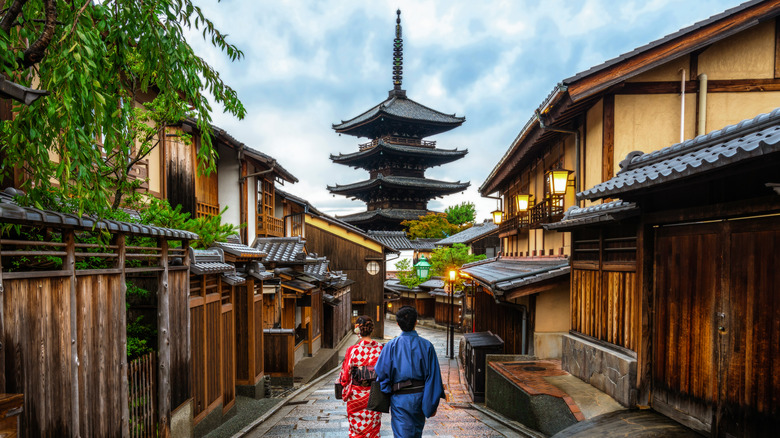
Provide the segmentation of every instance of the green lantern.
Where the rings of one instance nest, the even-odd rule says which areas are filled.
[[[430,271],[431,265],[424,256],[421,256],[419,261],[414,265],[414,267],[419,278],[423,279],[428,277]]]

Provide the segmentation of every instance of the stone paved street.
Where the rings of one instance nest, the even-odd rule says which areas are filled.
[[[245,436],[250,437],[344,437],[348,435],[348,425],[346,417],[346,405],[334,397],[333,383],[337,376],[333,373],[294,398],[285,406]],[[469,405],[470,399],[457,363],[457,359],[450,361],[446,356],[446,332],[440,330],[418,327],[418,333],[432,342],[437,352],[441,367],[447,398],[440,406],[436,416],[427,420],[423,436],[458,437],[515,437],[517,434]],[[401,332],[393,320],[385,323],[385,341],[391,339]],[[382,425],[382,436],[392,436],[389,414],[383,414]],[[461,336],[456,334],[456,353],[458,343]]]

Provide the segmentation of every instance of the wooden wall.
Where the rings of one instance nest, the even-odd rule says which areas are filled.
[[[182,205],[182,212],[188,212],[194,217],[196,212],[195,205],[196,200],[195,193],[195,175],[197,166],[195,159],[195,149],[191,144],[180,141],[179,137],[174,136],[165,138],[164,159],[166,198],[172,206]],[[168,133],[177,134],[180,128],[169,128]],[[198,136],[193,136],[193,141],[199,141]]]
[[[323,308],[323,340],[322,344],[323,348],[335,348],[338,344],[352,329],[351,317],[352,311],[350,287],[346,287],[336,292],[335,297],[342,301],[336,306],[326,304]]]
[[[236,287],[236,342],[236,382],[243,385],[255,385],[262,377],[263,345],[263,298],[261,282],[247,278],[247,283]]]
[[[367,315],[372,317],[376,323],[374,336],[379,337],[384,337],[384,286],[385,270],[384,255],[314,226],[307,224],[306,229],[306,247],[309,252],[313,252],[326,257],[330,260],[330,269],[344,272],[348,278],[356,282],[351,287],[352,301],[365,301],[364,310]],[[373,276],[366,271],[367,259],[377,260],[381,267],[380,272]]]
[[[449,302],[435,302],[435,314],[434,319],[437,324],[443,325],[447,325],[451,323],[460,326],[461,316],[461,306],[456,300],[453,306],[452,312],[452,316],[450,316],[450,311],[451,311]]]
[[[474,332],[490,331],[500,337],[504,342],[504,354],[525,354],[522,350],[523,339],[522,334],[522,311],[519,306],[500,305],[496,303],[493,297],[479,285],[475,289],[474,312]],[[529,308],[526,335],[526,348],[530,349],[533,344],[533,308]]]
[[[264,333],[266,353],[264,359],[264,364],[265,372],[272,376],[280,376],[289,377],[293,375],[294,365],[294,347],[295,337],[292,329],[282,333],[266,330]]]
[[[413,307],[417,310],[419,317],[430,318],[435,316],[435,300],[433,297],[422,299],[416,299],[409,297],[401,297],[398,303],[394,307],[395,312],[403,306],[409,306]]]
[[[169,268],[170,300],[170,314],[171,364],[170,368],[171,390],[171,408],[174,410],[191,397],[190,366],[190,313],[188,303],[190,274],[187,266],[177,269],[173,267]]]

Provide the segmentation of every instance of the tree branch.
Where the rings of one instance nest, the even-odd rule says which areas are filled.
[[[20,13],[24,4],[29,0],[14,0],[7,12],[0,22],[0,28],[7,34],[10,30],[13,23]]]
[[[45,12],[46,22],[42,32],[38,39],[24,52],[23,65],[26,68],[38,63],[43,57],[54,35],[57,19],[56,0],[45,0]]]

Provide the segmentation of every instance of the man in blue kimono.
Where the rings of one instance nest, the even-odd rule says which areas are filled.
[[[430,418],[436,414],[440,399],[444,397],[440,367],[434,348],[431,342],[419,336],[415,330],[418,315],[414,307],[404,306],[397,311],[396,318],[397,322],[402,331],[401,335],[391,340],[384,346],[375,366],[377,377],[383,392],[392,393],[390,407],[392,429],[395,437],[421,437],[426,418]]]

